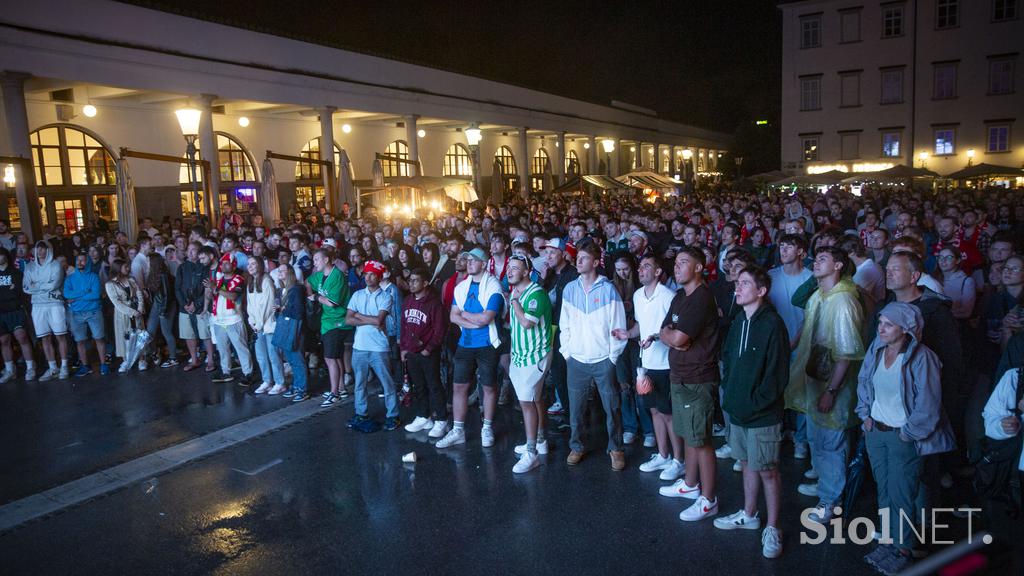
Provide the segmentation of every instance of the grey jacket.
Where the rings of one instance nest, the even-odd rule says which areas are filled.
[[[907,422],[900,430],[900,437],[914,441],[918,454],[925,455],[946,452],[955,449],[955,440],[950,422],[942,406],[941,365],[935,353],[920,342],[921,332],[924,322],[922,314],[918,307],[910,304],[894,302],[885,306],[880,314],[905,330],[911,338],[904,352],[905,356],[900,376],[904,406],[907,416]],[[858,378],[858,402],[855,410],[862,420],[869,418],[875,397],[873,376],[883,358],[886,345],[877,336],[867,350]]]

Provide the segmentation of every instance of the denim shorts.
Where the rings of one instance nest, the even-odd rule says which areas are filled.
[[[82,342],[88,340],[90,332],[94,340],[105,339],[105,332],[103,315],[101,310],[83,312],[71,312],[70,317],[70,328],[74,338],[75,342]]]

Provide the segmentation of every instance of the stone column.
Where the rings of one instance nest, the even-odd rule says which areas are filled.
[[[582,174],[597,174],[599,165],[598,158],[598,143],[596,135],[591,135],[588,140],[589,148],[587,151],[587,164],[586,171]]]
[[[523,199],[528,198],[530,188],[529,183],[532,159],[529,154],[528,139],[528,127],[519,128],[519,154],[520,158],[517,162],[520,184],[520,194]]]
[[[653,162],[652,171],[658,173],[662,173],[662,167],[661,148],[660,144],[655,143],[653,146]]]
[[[203,181],[208,183],[209,193],[205,199],[206,211],[210,218],[211,228],[217,225],[221,210],[220,195],[219,157],[218,148],[213,128],[212,103],[216,97],[208,94],[204,94],[192,99],[192,104],[201,111],[199,130],[199,144],[201,159],[210,161],[210,173],[202,176]],[[201,165],[198,170],[203,170]]]
[[[325,200],[325,204],[329,213],[336,214],[340,209],[340,204],[336,206],[337,192],[337,181],[336,176],[338,167],[334,165],[334,157],[333,114],[336,108],[329,106],[318,109],[321,132],[320,139],[320,159],[332,162],[330,169],[321,165],[321,175],[323,180]]]
[[[8,135],[9,148],[0,152],[4,155],[25,158],[27,162],[16,169],[16,196],[23,230],[33,242],[41,238],[42,224],[34,172],[31,161],[31,148],[24,90],[24,83],[30,76],[23,72],[4,71],[0,76],[0,83]]]
[[[415,162],[419,162],[418,145],[418,130],[417,121],[419,116],[415,115],[409,115],[404,117],[406,132],[406,137],[409,153],[409,160]],[[409,176],[418,176],[419,172],[414,165],[408,165],[408,172]]]
[[[615,144],[615,148],[610,155],[610,174],[612,178],[617,177],[620,173],[620,156],[622,153],[622,140],[617,138],[614,140]]]
[[[553,159],[554,165],[555,187],[559,186],[565,182],[565,173],[566,158],[568,154],[566,147],[565,132],[559,131],[556,136],[556,159]]]

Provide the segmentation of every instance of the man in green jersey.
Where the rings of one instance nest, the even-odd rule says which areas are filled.
[[[344,348],[342,330],[345,326],[345,320],[347,312],[346,305],[349,298],[348,285],[344,274],[334,266],[327,250],[321,249],[315,252],[313,258],[314,273],[310,275],[306,283],[309,299],[320,303],[322,307],[321,326],[321,336],[325,361],[329,373],[330,391],[320,406],[330,406],[348,394],[341,386],[342,370],[341,360]]]
[[[531,280],[531,264],[529,258],[514,254],[505,268],[510,289],[511,363],[509,376],[521,404],[527,440],[525,445],[517,446],[515,452],[522,455],[513,468],[513,473],[524,473],[540,465],[538,453],[547,454],[547,443],[545,438],[546,416],[541,384],[550,364],[553,345],[552,308],[547,292]]]

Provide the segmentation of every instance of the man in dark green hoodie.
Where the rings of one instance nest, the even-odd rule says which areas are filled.
[[[788,333],[784,321],[767,299],[772,281],[764,269],[753,266],[744,269],[737,277],[735,284],[735,303],[741,309],[731,326],[721,354],[723,369],[722,388],[724,392],[723,409],[729,414],[731,423],[729,442],[734,457],[743,464],[744,508],[730,515],[714,520],[715,527],[726,530],[760,528],[757,505],[759,487],[763,483],[767,507],[767,525],[762,535],[763,555],[768,558],[779,557],[782,549],[782,537],[778,530],[781,484],[778,466],[784,408],[784,393],[788,383],[790,348]]]

